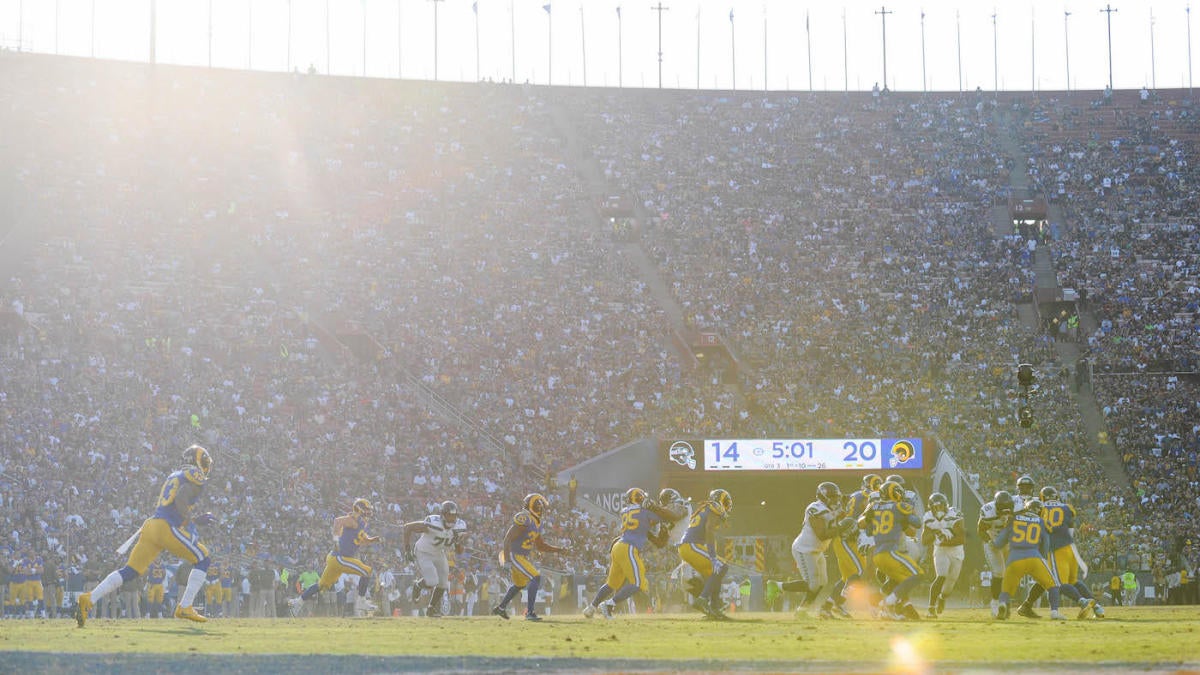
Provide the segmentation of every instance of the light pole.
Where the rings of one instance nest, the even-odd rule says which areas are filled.
[[[886,6],[882,6],[881,9],[874,13],[881,16],[882,24],[883,78],[883,88],[888,90],[887,63],[886,28],[886,16],[894,12],[886,9]]]
[[[658,15],[657,21],[658,27],[658,50],[657,54],[658,62],[658,88],[662,89],[662,66],[663,62],[662,39],[662,22],[663,12],[669,10],[669,7],[663,6],[661,1],[656,5],[651,7],[652,11],[656,11]]]
[[[1150,10],[1150,39],[1151,61],[1151,88],[1153,91],[1157,91],[1156,82],[1156,70],[1155,47],[1155,33],[1154,29],[1155,23],[1155,19],[1152,8]]]
[[[1106,5],[1105,9],[1099,11],[1107,14],[1107,34],[1109,73],[1108,86],[1110,93],[1113,87],[1113,69],[1112,48],[1111,25],[1111,17],[1112,13],[1118,10],[1111,8],[1111,5]]]
[[[438,81],[438,55],[439,51],[438,38],[439,34],[438,17],[438,11],[439,3],[445,0],[430,0],[433,4],[433,77],[434,81]],[[365,31],[364,33],[364,44],[365,42]]]
[[[926,93],[928,84],[926,68],[926,54],[925,31],[925,14],[922,8],[920,14],[921,42],[922,81],[922,91]]]
[[[1069,19],[1071,12],[1064,10],[1064,42],[1065,54],[1066,76],[1066,84],[1065,88],[1068,92],[1071,88],[1070,83],[1070,66],[1069,35]]]
[[[997,15],[994,8],[993,14],[991,16],[993,24],[994,60],[994,94],[998,94],[998,40]]]

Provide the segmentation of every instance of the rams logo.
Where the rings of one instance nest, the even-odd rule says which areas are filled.
[[[892,451],[895,465],[902,465],[913,459],[915,455],[915,450],[911,442],[902,440],[893,444]]]
[[[670,460],[680,465],[688,468],[694,470],[697,464],[694,450],[688,442],[684,441],[677,441],[669,448],[669,456]]]

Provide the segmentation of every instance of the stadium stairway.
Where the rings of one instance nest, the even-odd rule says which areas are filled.
[[[1131,481],[1126,473],[1117,448],[1110,441],[1106,426],[1088,377],[1086,383],[1074,392],[1075,402],[1089,440],[1092,455],[1110,480],[1117,486],[1131,486]],[[1007,114],[997,111],[995,127],[1001,135],[1000,144],[1009,158],[1009,164],[1014,170],[1010,172],[1010,188],[1023,191],[1031,182],[1025,167],[1027,163]],[[1040,288],[1058,288],[1060,284],[1048,246],[1038,246],[1034,256],[1035,287]],[[1065,340],[1055,340],[1054,348],[1058,363],[1068,365],[1073,373],[1075,368],[1088,367],[1080,362],[1084,354],[1079,343]],[[1039,323],[1033,303],[1022,303],[1018,308],[1020,319],[1026,325],[1037,331]],[[998,229],[1003,222],[1005,234],[1012,231],[1006,207],[1000,206],[993,210],[993,227]],[[1090,312],[1080,311],[1080,335],[1085,336],[1095,329],[1096,319]],[[1066,215],[1060,204],[1051,204],[1048,216],[1062,223]]]

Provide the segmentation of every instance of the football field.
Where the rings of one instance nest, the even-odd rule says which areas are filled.
[[[70,620],[0,621],[0,672],[236,672],[240,673],[309,672],[702,672],[735,670],[747,672],[868,672],[913,673],[954,672],[1070,673],[1117,672],[1200,673],[1200,607],[1115,608],[1102,620],[1056,622],[1015,617],[1002,623],[991,619],[985,609],[949,609],[941,619],[916,622],[887,622],[871,619],[822,621],[778,613],[738,613],[732,622],[712,622],[695,615],[638,615],[588,621],[579,616],[549,617],[540,623],[486,617],[427,619],[422,618],[221,620],[198,624],[177,620],[92,620],[81,630]]]

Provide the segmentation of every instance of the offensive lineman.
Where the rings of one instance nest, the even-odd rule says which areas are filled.
[[[955,508],[951,507],[944,494],[937,492],[931,494],[927,502],[928,509],[924,515],[921,539],[926,546],[933,546],[933,558],[935,577],[929,592],[928,618],[935,618],[944,611],[946,595],[952,592],[962,569],[964,557],[965,529],[963,517]]]
[[[791,551],[801,579],[782,583],[781,588],[786,591],[802,592],[804,596],[799,603],[798,613],[808,607],[828,583],[828,567],[825,555],[833,539],[841,540],[842,532],[857,530],[856,519],[845,515],[842,491],[836,484],[831,482],[822,482],[817,487],[815,499],[806,509],[801,531],[792,543]],[[834,617],[831,606],[834,602],[828,601],[820,609],[817,616],[826,619]]]
[[[436,513],[429,514],[424,520],[405,523],[403,533],[404,550],[410,559],[415,559],[420,576],[414,582],[411,590],[412,600],[416,604],[425,588],[433,590],[424,616],[434,618],[443,616],[441,610],[442,600],[449,588],[449,566],[448,557],[451,550],[460,555],[463,551],[463,541],[467,527],[466,523],[458,517],[459,507],[454,501],[443,501]],[[419,534],[415,546],[411,545],[413,534]]]

